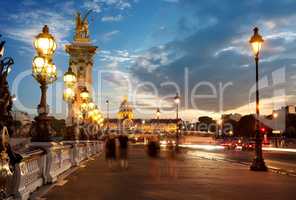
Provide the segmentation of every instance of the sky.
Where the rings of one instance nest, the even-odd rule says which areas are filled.
[[[68,67],[69,57],[63,47],[72,42],[75,28],[75,13],[79,11],[84,14],[91,8],[92,12],[88,18],[92,43],[99,48],[94,59],[93,74],[94,99],[104,113],[106,109],[105,100],[109,99],[114,118],[124,96],[128,96],[138,118],[155,118],[156,107],[160,107],[163,119],[175,117],[174,95],[179,92],[181,99],[180,114],[183,119],[195,121],[200,116],[207,115],[217,118],[224,113],[238,113],[245,114],[254,113],[255,70],[254,59],[249,43],[254,27],[258,27],[265,41],[260,56],[260,108],[262,114],[270,114],[274,110],[286,105],[296,105],[295,83],[296,75],[296,27],[293,25],[296,19],[296,1],[292,0],[189,0],[86,0],[80,1],[46,0],[42,1],[34,0],[12,0],[8,1],[0,1],[0,33],[6,42],[5,56],[12,56],[16,62],[9,78],[12,93],[16,95],[15,109],[22,110],[34,114],[40,99],[39,85],[31,75],[31,63],[35,53],[32,43],[34,38],[41,30],[44,24],[48,25],[58,44],[58,48],[54,57],[54,62],[58,69],[58,80],[48,88],[48,98],[51,114],[61,118],[66,115],[67,107],[62,98],[63,85],[62,76]]]

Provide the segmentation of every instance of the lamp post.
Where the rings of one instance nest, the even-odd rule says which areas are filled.
[[[221,128],[223,121],[222,119],[218,119],[217,123],[218,125],[218,137],[221,135],[222,137],[222,126]],[[208,129],[208,131],[209,131],[209,130]],[[220,132],[221,130],[221,133]]]
[[[80,97],[82,101],[81,106],[80,104],[80,109],[82,113],[83,117],[83,123],[85,123],[86,116],[88,109],[89,105],[88,105],[90,97],[89,91],[88,91],[86,87],[83,87],[80,93]]]
[[[87,139],[88,141],[88,133],[87,133],[85,125],[86,125],[86,120],[87,114],[89,110],[90,94],[86,87],[84,87],[81,89],[80,96],[79,94],[81,101],[80,108],[82,123],[83,128],[81,133],[80,134],[82,137],[83,135],[83,139]],[[84,137],[85,135],[87,137],[85,138]]]
[[[68,104],[69,110],[69,122],[71,126],[73,123],[74,114],[73,113],[72,106],[75,100],[75,88],[74,88],[77,81],[77,79],[75,73],[73,72],[71,67],[69,67],[67,72],[65,73],[63,78],[64,82],[64,88],[65,86],[64,92],[64,96],[63,94],[64,102],[65,100]]]
[[[107,112],[107,135],[109,131],[109,99],[106,100]]]
[[[54,53],[56,49],[56,45],[54,37],[49,33],[49,29],[46,24],[43,28],[42,33],[38,34],[35,39],[34,44],[35,49],[38,55],[34,57],[33,62],[32,72],[33,76],[37,81],[40,85],[41,91],[41,96],[40,103],[38,106],[38,115],[35,119],[36,123],[32,139],[34,141],[51,141],[51,118],[48,117],[48,106],[46,102],[47,85],[53,83],[57,78],[56,66],[52,62],[52,58]]]
[[[160,112],[160,108],[157,108],[156,112],[157,122],[157,128],[159,132],[160,127],[159,126]]]
[[[179,109],[180,97],[178,93],[177,92],[175,98],[174,96],[174,101],[176,105],[176,151],[180,150],[179,149],[179,130],[180,132],[179,127],[178,121],[179,119]]]
[[[254,33],[249,42],[250,42],[251,45],[253,50],[255,60],[256,68],[256,110],[255,131],[255,138],[256,142],[255,149],[255,157],[251,165],[250,169],[254,171],[267,171],[267,168],[265,164],[262,152],[262,141],[260,133],[260,125],[258,120],[259,120],[260,113],[259,108],[259,57],[261,48],[264,41],[262,37],[259,33],[259,30],[256,26],[254,29]]]
[[[78,132],[76,124],[74,120],[73,103],[75,102],[76,98],[75,91],[75,87],[77,80],[75,73],[73,72],[71,67],[69,67],[67,72],[65,73],[63,77],[64,83],[64,91],[63,98],[66,103],[67,101],[68,107],[68,112],[67,135],[67,139],[73,140],[74,138],[75,140],[79,138],[79,132]],[[74,136],[73,134],[74,132]]]
[[[278,117],[278,113],[274,111],[272,115],[272,117],[274,121],[274,130],[278,129],[277,128],[277,121],[276,121]],[[276,134],[275,139],[275,145],[277,149],[278,146],[278,137]]]

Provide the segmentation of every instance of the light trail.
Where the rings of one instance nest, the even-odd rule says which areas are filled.
[[[200,144],[181,144],[178,146],[183,147],[195,149],[199,149],[211,151],[214,150],[220,150],[224,149],[224,147],[220,145],[216,145]]]
[[[282,148],[268,147],[263,147],[262,149],[265,151],[270,151],[285,152],[296,153],[296,149],[286,148]]]
[[[224,150],[225,148],[224,146],[220,145],[202,144],[181,144],[178,146],[182,147],[194,149],[206,150],[210,151],[217,150]],[[283,152],[296,153],[296,149],[288,148],[283,148],[267,147],[263,147],[262,150],[266,151]],[[241,146],[237,146],[236,149],[241,150],[242,150],[242,148]],[[166,142],[162,143],[162,146],[166,146]]]

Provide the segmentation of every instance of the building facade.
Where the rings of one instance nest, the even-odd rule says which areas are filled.
[[[177,129],[177,124],[179,124],[181,120],[179,119],[142,119],[136,118],[135,120],[134,116],[133,109],[131,105],[128,101],[127,97],[126,96],[122,102],[121,102],[118,113],[117,114],[117,118],[115,119],[108,119],[110,120],[105,122],[105,126],[109,125],[108,126],[110,131],[116,132],[118,133],[122,132],[135,133],[146,133],[150,134],[151,133],[175,133]]]

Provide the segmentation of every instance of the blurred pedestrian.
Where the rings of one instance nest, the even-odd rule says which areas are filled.
[[[120,159],[120,163],[122,168],[127,169],[128,167],[128,142],[129,140],[127,135],[126,134],[122,134],[118,137],[119,143]]]
[[[113,166],[113,163],[116,159],[116,142],[115,137],[112,133],[111,135],[108,135],[106,139],[105,150],[106,161],[108,162],[108,166],[111,170]]]

